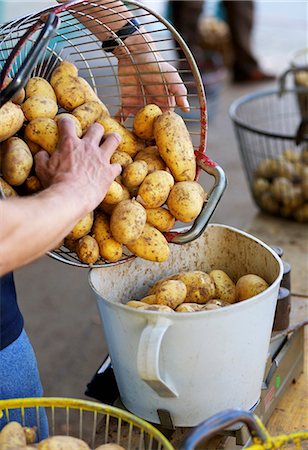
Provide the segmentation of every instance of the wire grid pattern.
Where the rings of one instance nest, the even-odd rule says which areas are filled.
[[[108,36],[117,37],[111,28],[119,21],[123,19],[123,13],[118,11],[118,7],[113,7],[115,1],[105,2],[99,0],[95,2],[82,2],[77,5],[71,5],[69,9],[58,13],[62,23],[55,36],[51,40],[32,71],[30,77],[39,76],[49,80],[52,72],[60,61],[67,60],[78,66],[79,76],[86,79],[99,97],[109,109],[111,116],[115,115],[120,109],[122,96],[118,74],[118,61],[112,54],[104,51],[100,40],[96,33],[106,32]],[[185,122],[193,143],[194,149],[204,152],[206,145],[207,122],[205,93],[198,69],[188,48],[183,40],[168,22],[153,11],[137,2],[131,1],[123,1],[132,14],[143,25],[137,32],[142,33],[150,33],[156,49],[152,51],[161,75],[161,81],[157,84],[165,86],[163,95],[170,98],[163,73],[159,64],[159,54],[169,63],[177,69],[185,85],[190,106],[190,113],[182,113],[179,108],[175,108],[176,112],[181,115]],[[36,23],[42,13],[37,13],[11,22],[0,27],[0,72],[3,67],[9,55],[25,32]],[[143,77],[153,74],[148,71],[144,72],[142,64],[135,64],[135,57],[126,49],[125,42],[120,39],[121,45],[126,51],[132,65],[136,79],[141,88],[140,102],[138,106],[140,108],[149,103],[148,95],[143,88],[150,85]],[[62,246],[47,254],[58,260],[74,266],[89,267],[89,265],[81,263],[75,252]],[[33,46],[42,27],[40,27],[25,44],[14,61],[9,75],[13,78]],[[124,262],[134,257],[126,249],[121,260],[114,265]],[[101,258],[91,266],[100,267],[112,265]],[[122,83],[129,87],[130,79],[130,73],[126,73],[122,78]],[[125,123],[125,128],[132,129],[132,118],[128,118]],[[103,11],[104,23],[98,18]],[[130,102],[126,97],[127,107]],[[138,57],[143,53],[137,51]],[[124,82],[126,76],[129,82]],[[45,12],[55,10],[51,8]],[[58,113],[64,112],[61,108]]]
[[[308,135],[304,135],[301,142],[296,146],[295,139],[302,120],[301,109],[298,102],[298,90],[287,90],[281,97],[275,89],[270,91],[260,91],[241,98],[232,104],[230,110],[230,114],[233,121],[246,176],[251,192],[257,203],[258,202],[253,189],[253,183],[256,173],[258,167],[263,160],[275,160],[279,161],[285,151],[291,149],[300,156],[302,152],[308,145]],[[306,94],[301,89],[300,93]]]
[[[62,435],[75,437],[83,440],[93,449],[100,445],[108,443],[114,443],[122,446],[127,450],[174,450],[170,443],[155,427],[130,413],[111,406],[89,401],[83,400],[60,398],[30,398],[26,399],[20,399],[4,400],[0,401],[0,409],[9,423],[11,414],[13,410],[20,413],[19,423],[23,426],[27,426],[25,419],[25,413],[28,408],[35,408],[38,440],[40,440],[40,415],[42,414],[43,408],[47,415],[49,423],[49,436]]]

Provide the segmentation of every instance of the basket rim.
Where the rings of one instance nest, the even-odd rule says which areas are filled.
[[[0,400],[0,415],[3,409],[4,410],[20,408],[43,407],[71,408],[77,410],[82,410],[93,412],[98,412],[108,414],[116,418],[120,418],[139,426],[141,430],[148,432],[151,435],[159,440],[166,450],[175,450],[173,446],[170,442],[155,426],[133,414],[125,410],[109,405],[82,399],[69,398],[63,397],[34,397],[32,398],[17,398],[5,400]]]
[[[229,117],[233,120],[234,124],[243,129],[253,132],[257,134],[274,138],[292,140],[296,140],[296,133],[292,135],[288,134],[284,134],[267,131],[261,129],[255,126],[248,124],[238,116],[237,111],[239,107],[250,102],[263,97],[276,95],[281,98],[280,92],[276,87],[275,89],[259,90],[245,95],[237,99],[232,102],[229,108]],[[292,93],[295,94],[299,92],[303,92],[308,94],[308,89],[304,88],[299,88],[295,89],[286,89],[283,95]],[[308,135],[305,135],[302,140],[308,142]]]

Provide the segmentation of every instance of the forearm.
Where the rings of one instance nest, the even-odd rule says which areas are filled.
[[[34,196],[18,198],[11,198],[4,201],[0,201],[0,276],[19,267],[31,262],[58,245],[61,240],[67,235],[78,221],[89,212],[86,207],[81,208],[81,204],[86,204],[86,202],[81,200],[73,190],[62,184],[56,184]]]

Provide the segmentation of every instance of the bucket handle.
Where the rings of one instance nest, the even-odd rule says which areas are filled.
[[[142,380],[146,382],[160,397],[178,397],[178,394],[174,388],[170,384],[163,380],[160,373],[159,362],[160,351],[163,338],[165,333],[171,324],[172,323],[168,318],[160,317],[153,320],[149,320],[146,327],[143,330],[141,334],[137,354],[137,368],[138,374]]]

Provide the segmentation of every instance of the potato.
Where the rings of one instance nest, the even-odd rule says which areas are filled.
[[[199,183],[192,181],[185,181],[176,183],[171,190],[167,201],[167,205],[169,209],[171,214],[177,219],[183,222],[190,222],[195,220],[198,216],[202,210],[203,204],[206,199],[206,194]]]
[[[17,92],[11,99],[12,102],[19,105],[22,104],[25,98],[25,90],[22,88],[17,91]],[[6,77],[6,78],[3,83],[2,90],[8,86],[11,83],[12,79],[11,77]]]
[[[239,301],[242,301],[255,296],[267,289],[269,285],[265,280],[257,275],[253,274],[248,274],[239,278],[236,284],[236,296]]]
[[[118,242],[126,245],[132,242],[137,240],[141,235],[144,229],[146,221],[146,212],[143,206],[134,200],[124,200],[117,204],[115,208],[112,213],[110,221],[110,227],[112,235]]]
[[[77,255],[79,258],[81,262],[88,264],[94,264],[99,258],[99,248],[98,244],[95,239],[91,236],[90,235],[86,235],[77,241],[76,250]]]
[[[72,113],[78,120],[80,123],[82,128],[82,132],[85,133],[90,126],[99,118],[103,111],[102,107],[100,102],[94,101],[87,101],[73,110]]]
[[[261,207],[262,208],[266,211],[272,214],[274,214],[278,213],[279,209],[279,204],[274,198],[271,192],[264,192],[261,196],[259,200],[258,200]]]
[[[200,304],[206,303],[206,302],[215,297],[215,286],[214,282],[210,276],[206,273],[202,271],[189,271],[187,272],[182,272],[175,274],[169,276],[158,281],[153,285],[149,291],[149,295],[156,294],[157,291],[162,283],[168,280],[181,280],[185,285],[187,289],[187,295],[186,293],[185,303],[190,303],[192,302]]]
[[[39,179],[37,176],[34,175],[29,177],[25,180],[25,187],[28,193],[30,193],[30,194],[38,192],[42,190],[43,188]]]
[[[154,135],[159,152],[162,158],[166,163],[176,181],[194,181],[196,174],[196,162],[193,147],[189,133],[183,120],[180,116],[173,112],[167,111],[157,117],[154,123]]]
[[[260,162],[256,170],[256,175],[267,179],[271,179],[277,177],[282,177],[287,178],[291,180],[295,177],[295,171],[293,165],[288,161],[281,159],[265,159]]]
[[[82,130],[81,124],[77,118],[72,114],[66,113],[61,113],[57,115],[56,115],[54,119],[57,124],[58,122],[58,120],[63,117],[68,117],[68,118],[73,120],[75,124],[76,133],[77,137],[81,137],[83,133]]]
[[[140,185],[144,180],[148,172],[147,165],[147,163],[141,160],[139,161],[135,161],[124,168],[122,175],[122,180],[124,185],[129,188],[136,187]]]
[[[79,240],[74,240],[70,238],[65,238],[63,244],[64,246],[72,252],[76,252],[78,241]]]
[[[136,135],[141,139],[148,140],[153,139],[154,133],[154,121],[158,116],[162,114],[161,110],[157,105],[153,104],[149,104],[139,110],[135,115],[133,123],[133,130]]]
[[[263,178],[256,178],[253,183],[253,190],[254,194],[258,197],[264,193],[265,192],[269,191],[271,185],[269,181],[267,179]]]
[[[143,303],[152,305],[153,304],[157,304],[158,302],[156,300],[156,295],[149,295],[145,297],[143,297],[140,301],[140,302],[144,302]]]
[[[68,436],[53,436],[43,440],[38,444],[37,448],[40,450],[69,450],[67,449],[74,450],[90,450],[90,447],[83,441],[77,438]]]
[[[163,170],[159,170],[152,173],[146,176],[139,189],[137,199],[145,208],[157,208],[163,205],[166,201],[169,195],[170,191],[174,184],[174,180],[171,174]]]
[[[45,117],[53,119],[56,115],[58,111],[58,107],[56,102],[48,97],[36,96],[32,96],[25,101],[22,106],[23,113],[28,121],[38,118],[45,118]]]
[[[138,138],[130,131],[128,130],[113,118],[105,115],[103,115],[96,120],[104,127],[105,133],[111,133],[115,132],[119,134],[121,138],[121,141],[117,149],[118,151],[127,152],[132,158],[142,147],[143,149],[143,144],[139,142]]]
[[[104,204],[114,205],[119,203],[123,198],[123,190],[121,185],[115,181],[112,181],[112,182],[103,200]]]
[[[76,224],[72,230],[66,237],[70,239],[76,240],[81,238],[89,233],[92,227],[94,217],[93,212],[90,212]]]
[[[25,435],[26,439],[26,442],[28,444],[26,445],[35,443],[35,442],[37,438],[37,428],[35,427],[23,427],[23,431]]]
[[[213,310],[220,309],[222,306],[220,304],[216,303],[210,303],[208,302],[207,304],[202,307],[203,312],[205,310]]]
[[[215,294],[216,298],[227,302],[232,303],[236,302],[237,297],[236,296],[235,283],[231,279],[224,271],[220,270],[212,270],[209,275],[213,279],[215,286]]]
[[[203,307],[203,309],[218,309],[216,308],[208,308],[213,305],[217,307],[222,307],[229,306],[230,304],[230,302],[224,301],[220,299],[210,299]]]
[[[145,306],[147,306],[147,304],[141,301],[134,300],[132,300],[128,302],[127,301],[126,305],[136,309],[141,308]]]
[[[82,88],[82,84],[80,82],[78,78],[71,75],[66,75],[59,78],[53,85],[54,90],[56,95],[58,104],[69,112],[81,105],[85,102],[85,94]]]
[[[25,137],[31,141],[39,145],[39,146],[50,154],[52,154],[56,149],[58,143],[59,137],[58,127],[56,123],[53,119],[47,118],[38,118],[33,120],[26,126],[25,131]]]
[[[56,95],[52,87],[49,83],[48,81],[41,77],[34,77],[29,79],[29,81],[28,81],[25,89],[26,93],[26,97],[27,99],[34,96],[40,96],[47,97],[54,101],[54,102],[58,102],[57,101]]]
[[[103,202],[100,203],[97,208],[98,208],[99,211],[101,211],[109,216],[111,216],[112,213],[116,205],[117,204],[108,204],[103,201]]]
[[[14,186],[18,186],[24,183],[30,172],[33,164],[33,158],[29,148],[25,142],[21,139],[17,137],[10,137],[2,146],[2,162],[1,164],[3,177],[10,185]]]
[[[112,237],[110,229],[109,218],[104,214],[100,212],[98,214],[98,211],[95,215],[94,221],[91,234],[96,240],[99,246],[100,246],[103,241]]]
[[[112,237],[104,240],[99,243],[99,245],[100,255],[107,261],[111,262],[115,262],[119,261],[122,257],[123,252],[122,245],[113,238]]]
[[[142,160],[146,162],[148,167],[148,173],[151,173],[157,170],[165,170],[166,168],[166,164],[160,156],[160,155],[156,146],[151,146],[153,147],[147,147],[143,150],[140,151],[136,154],[134,159],[135,161]]]
[[[7,198],[11,197],[15,197],[18,196],[17,192],[3,179],[0,176],[0,185],[5,197]]]
[[[19,448],[22,448],[26,446],[26,437],[22,427],[19,423],[13,421],[5,425],[0,433],[0,450],[15,450]]]
[[[299,161],[301,156],[300,153],[293,149],[287,149],[283,151],[282,156],[284,159],[290,162],[294,163]]]
[[[174,309],[182,303],[183,303],[185,299],[187,294],[187,290],[186,286],[182,281],[178,280],[167,280],[160,285],[156,291],[156,302],[157,304],[169,306],[170,308]]]
[[[273,180],[273,181],[270,187],[270,191],[272,194],[274,199],[278,201],[282,201],[287,195],[288,191],[293,188],[292,182],[288,179],[283,177],[278,177]]]
[[[25,118],[22,110],[20,106],[13,103],[10,101],[3,105],[0,109],[0,125],[1,123],[0,132],[0,143],[11,137],[20,130],[23,124]]]
[[[282,200],[283,205],[291,209],[295,209],[302,205],[304,201],[301,188],[298,186],[292,186],[289,190],[284,192],[284,196]]]
[[[157,230],[157,229],[146,223],[142,232],[139,238],[132,242],[126,244],[127,248],[135,255],[147,260],[158,262],[163,262],[167,260],[169,256],[170,252],[169,246],[167,241],[161,232]]]
[[[190,312],[195,312],[200,311],[202,310],[204,306],[196,303],[182,303],[174,310],[179,313]]]
[[[84,78],[80,77],[78,77],[79,82],[82,86],[85,96],[85,101],[87,102],[94,101],[100,103],[103,115],[110,115],[107,107],[99,98],[90,85]]]
[[[305,203],[294,211],[294,217],[296,220],[297,221],[303,223],[308,222],[308,203]]]
[[[51,76],[50,82],[51,86],[52,86],[65,76],[70,76],[77,77],[78,75],[78,70],[76,66],[74,64],[67,61],[61,61],[57,66],[52,73]]]
[[[116,150],[111,157],[111,160],[110,160],[112,164],[118,163],[119,164],[124,168],[133,162],[133,160],[129,154],[128,153]]]
[[[301,187],[303,199],[307,201],[308,199],[308,179],[303,179],[301,183]]]
[[[301,153],[301,160],[303,163],[308,165],[308,147],[307,147],[303,149]]]
[[[125,450],[124,447],[121,446],[117,444],[112,443],[109,443],[101,445],[94,450]]]
[[[162,232],[166,232],[170,231],[173,227],[175,223],[175,219],[170,212],[166,209],[162,207],[158,207],[160,208],[146,209],[147,218],[147,222],[152,225],[160,231]]]

